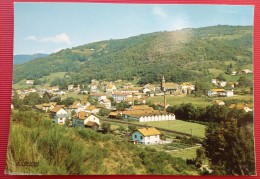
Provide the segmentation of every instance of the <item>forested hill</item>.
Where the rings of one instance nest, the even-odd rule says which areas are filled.
[[[245,65],[252,64],[252,26],[213,26],[194,29],[185,29],[177,31],[166,32],[158,32],[131,37],[125,39],[101,41],[80,46],[69,49],[65,49],[46,57],[37,59],[21,65],[15,65],[14,70],[14,84],[24,79],[37,79],[55,72],[67,72],[73,82],[80,83],[86,83],[93,79],[115,80],[120,79],[132,80],[135,76],[139,79],[139,83],[145,83],[159,81],[163,73],[167,81],[175,82],[196,80],[196,78],[207,77],[210,75],[208,69],[220,69],[224,70],[227,67],[223,64],[229,63],[233,63],[235,68],[240,68]]]

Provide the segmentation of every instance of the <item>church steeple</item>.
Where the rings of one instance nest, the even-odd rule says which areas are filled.
[[[165,80],[164,75],[163,75],[161,83],[161,88],[164,92],[165,83]]]

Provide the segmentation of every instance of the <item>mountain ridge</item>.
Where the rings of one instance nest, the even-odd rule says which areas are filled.
[[[191,28],[175,31],[171,31],[157,32],[130,37],[123,39],[99,41],[63,50],[43,58],[39,58],[22,65],[14,66],[14,83],[18,82],[24,79],[37,79],[55,72],[67,72],[73,82],[80,83],[87,83],[94,79],[111,80],[122,79],[131,80],[136,76],[141,84],[150,82],[159,81],[163,73],[167,80],[175,82],[184,81],[190,81],[202,77],[209,76],[207,69],[212,68],[219,68],[224,70],[223,62],[228,62],[235,63],[237,67],[240,65],[252,64],[252,26],[215,26],[200,28]]]
[[[30,55],[28,54],[20,54],[14,55],[14,64],[17,65],[25,63],[38,58],[42,58],[47,56],[50,54],[37,53],[35,54]]]

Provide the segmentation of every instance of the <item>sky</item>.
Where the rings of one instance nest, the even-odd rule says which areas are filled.
[[[127,38],[128,37],[148,33],[162,31],[170,31],[179,30],[185,28],[194,28],[218,25],[240,25],[244,26],[253,25],[254,10],[254,6],[198,5],[165,5],[123,4],[106,4],[84,3],[15,3],[14,54],[54,53],[62,49],[69,48],[89,43],[103,40]]]

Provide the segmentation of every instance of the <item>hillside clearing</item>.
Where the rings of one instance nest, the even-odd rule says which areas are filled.
[[[182,95],[180,96],[166,96],[166,103],[172,106],[177,105],[179,105],[183,103],[192,103],[194,106],[199,107],[205,107],[211,104],[211,100],[207,100],[210,98],[198,97],[193,97]],[[146,100],[151,102],[153,103],[156,102],[163,102],[163,96],[153,96],[155,97],[150,97]]]

